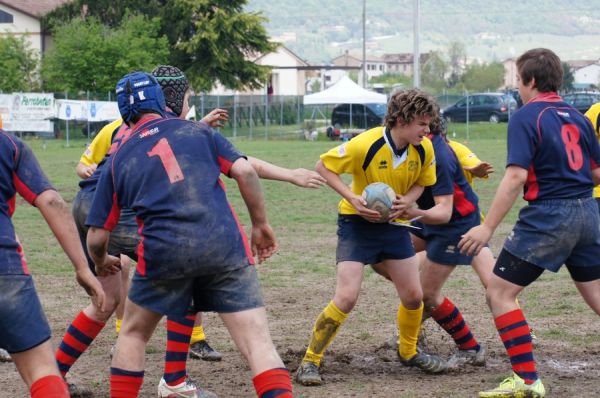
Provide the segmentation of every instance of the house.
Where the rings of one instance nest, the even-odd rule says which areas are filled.
[[[352,55],[350,55],[347,49],[345,53],[332,59],[331,64],[335,66],[344,68],[351,67],[358,68],[358,81],[362,81],[362,59]],[[365,61],[365,72],[367,77],[367,81],[374,77],[382,75],[388,71],[385,63],[381,58],[371,55],[367,55]],[[347,70],[341,69],[331,69],[325,72],[325,81],[324,88],[326,88],[337,82],[341,77],[347,75]]]
[[[270,77],[263,88],[255,90],[243,90],[234,92],[241,95],[289,95],[300,96],[306,94],[306,83],[309,64],[286,47],[281,45],[273,52],[257,56],[253,61],[257,64],[268,66],[272,68]],[[233,95],[234,91],[226,88],[218,83],[208,95]]]
[[[392,53],[390,54],[384,54],[382,57],[383,62],[386,64],[387,72],[391,74],[399,74],[407,76],[413,76],[414,57],[413,53]],[[421,65],[425,64],[429,58],[429,53],[420,54],[419,60]]]
[[[600,86],[600,59],[593,61],[566,61],[571,66],[574,79],[574,83],[583,87],[596,87]]]
[[[52,44],[51,34],[42,24],[41,19],[46,15],[55,9],[73,0],[0,0],[0,36],[12,35],[25,37],[29,42],[33,50],[36,50],[39,54],[43,54]]]
[[[504,68],[504,80],[503,87],[508,89],[517,87],[517,83],[516,76],[517,76],[516,59],[514,58],[509,58],[502,61]]]

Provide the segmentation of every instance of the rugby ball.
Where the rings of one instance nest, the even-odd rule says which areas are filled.
[[[366,207],[370,209],[378,211],[381,215],[381,218],[379,222],[383,223],[388,221],[393,201],[396,197],[394,190],[387,184],[380,182],[376,182],[367,185],[362,193],[362,196],[367,203]]]

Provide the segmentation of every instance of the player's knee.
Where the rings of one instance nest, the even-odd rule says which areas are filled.
[[[402,303],[406,308],[411,309],[415,309],[419,308],[424,298],[422,289],[411,289],[405,293],[402,299]]]
[[[345,313],[349,312],[353,309],[357,302],[358,298],[358,292],[341,292],[336,294],[334,301],[336,305],[339,309]]]

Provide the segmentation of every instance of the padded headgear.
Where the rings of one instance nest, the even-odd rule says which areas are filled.
[[[181,70],[176,67],[168,65],[158,65],[151,73],[158,81],[163,91],[165,98],[166,104],[177,116],[181,116],[183,110],[185,94],[189,88],[189,82]]]
[[[165,115],[165,100],[160,85],[154,77],[144,72],[133,72],[126,75],[118,82],[116,87],[117,101],[120,113],[125,122],[130,122],[132,118],[144,111],[148,112],[157,113],[164,117]]]

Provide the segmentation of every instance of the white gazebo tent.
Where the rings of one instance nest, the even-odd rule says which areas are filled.
[[[365,104],[374,103],[387,104],[387,99],[386,95],[367,90],[361,87],[353,81],[348,76],[344,76],[339,80],[326,90],[313,94],[305,95],[303,99],[304,105],[346,104],[350,104],[350,125],[352,125],[352,104]]]

